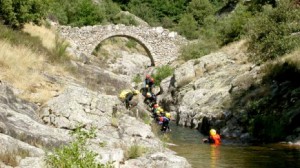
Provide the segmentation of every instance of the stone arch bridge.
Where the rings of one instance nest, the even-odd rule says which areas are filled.
[[[171,32],[168,30],[161,27],[132,26],[118,25],[97,25],[95,26],[89,26],[78,28],[79,27],[61,26],[60,29],[60,35],[67,40],[70,44],[71,51],[77,56],[79,56],[83,54],[89,57],[92,53],[98,44],[99,44],[106,39],[113,37],[125,37],[133,39],[143,46],[147,53],[150,58],[152,66],[163,65],[168,63],[176,59],[179,55],[179,50],[181,46],[187,44],[187,40],[183,37],[179,35],[175,32]]]

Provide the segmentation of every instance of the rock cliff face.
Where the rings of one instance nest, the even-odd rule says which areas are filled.
[[[58,94],[42,105],[38,105],[20,99],[14,88],[4,80],[0,85],[0,167],[22,167],[41,168],[45,167],[45,153],[56,147],[67,144],[73,141],[70,131],[75,129],[79,125],[85,129],[96,128],[96,137],[88,141],[87,148],[98,154],[97,161],[103,163],[110,161],[114,161],[114,166],[119,168],[148,167],[155,167],[159,165],[161,167],[191,167],[186,159],[178,156],[172,151],[166,148],[163,143],[154,134],[150,126],[134,114],[138,111],[146,111],[142,102],[132,111],[127,110],[117,96],[120,90],[130,88],[135,85],[132,81],[133,76],[144,72],[139,72],[133,68],[140,67],[145,67],[150,58],[142,55],[129,57],[126,52],[122,57],[117,58],[115,62],[110,64],[107,69],[102,69],[97,63],[92,61],[84,63],[80,62],[73,62],[73,64],[79,72],[78,79],[71,77],[51,76],[55,81],[63,84],[64,88],[62,92]],[[127,155],[129,148],[134,145],[138,145],[148,150],[141,156],[134,159],[128,159]],[[119,67],[124,71],[112,71]],[[136,101],[142,100],[142,96],[135,100]],[[126,57],[126,61],[122,61],[123,57]]]
[[[222,51],[204,56],[198,59],[188,61],[176,68],[173,77],[165,79],[162,84],[167,92],[162,100],[161,100],[166,109],[170,110],[177,114],[177,123],[180,125],[199,129],[202,133],[207,134],[210,127],[221,129],[221,134],[226,137],[240,137],[243,130],[233,123],[234,119],[226,124],[227,119],[232,116],[231,112],[227,111],[225,107],[230,101],[230,94],[242,90],[249,88],[253,81],[260,81],[260,67],[247,63],[245,55],[236,55],[234,51],[238,52],[239,48],[232,51]]]

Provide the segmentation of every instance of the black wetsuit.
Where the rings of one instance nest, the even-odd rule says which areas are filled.
[[[126,94],[125,99],[125,103],[127,110],[129,107],[131,99],[132,101],[133,96],[134,96],[132,92],[130,92]]]

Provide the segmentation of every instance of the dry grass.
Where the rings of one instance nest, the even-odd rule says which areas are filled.
[[[34,36],[39,37],[42,41],[43,46],[50,50],[52,50],[55,46],[55,39],[56,37],[55,30],[49,29],[43,26],[38,26],[31,24],[26,24],[24,27],[23,31],[28,33],[32,36]]]
[[[24,46],[13,46],[8,43],[9,42],[4,41],[0,41],[0,61],[3,66],[0,67],[1,69],[2,77],[7,80],[15,84],[18,88],[22,88],[24,89],[33,84],[34,81],[40,81],[42,80],[40,76],[37,72],[37,70],[41,71],[43,69],[44,65],[44,61],[43,56],[38,55],[26,47]]]
[[[300,66],[300,49],[298,49],[293,52],[289,54],[288,54],[282,58],[282,61],[289,61],[297,63],[298,66]]]
[[[247,41],[245,40],[241,40],[236,42],[231,43],[226,46],[225,46],[220,50],[223,52],[227,54],[233,58],[235,60],[241,63],[245,63],[247,62],[247,58],[246,54],[247,50]]]
[[[56,66],[49,64],[47,59],[50,56],[43,52],[39,52],[38,47],[37,49],[33,49],[23,45],[11,45],[9,41],[4,40],[0,40],[0,80],[5,81],[14,87],[19,90],[18,96],[32,102],[40,103],[44,103],[63,89],[64,88],[60,84],[49,81],[43,74],[56,75],[64,76],[62,75],[68,75],[67,69],[65,70],[64,66]],[[32,36],[36,36],[40,38],[42,42],[44,47],[50,50],[55,47],[55,32],[51,30],[44,27],[40,27],[29,24],[26,24],[24,30]]]

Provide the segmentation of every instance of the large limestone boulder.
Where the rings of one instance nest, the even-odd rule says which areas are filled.
[[[85,88],[78,86],[74,86],[70,85],[72,86],[67,87],[63,93],[47,102],[47,104],[41,111],[40,116],[43,120],[45,124],[53,125],[58,128],[75,129],[79,125],[92,125],[100,128],[107,125],[110,125],[111,121],[112,111],[113,113],[113,107],[121,103],[116,96],[106,95],[91,91]]]
[[[123,116],[120,120],[119,131],[122,136],[127,136],[125,135],[132,137],[140,137],[143,139],[150,138],[154,138],[154,134],[152,133],[151,128],[150,126],[143,123],[142,122],[142,121],[137,120],[133,117],[127,116]]]
[[[0,133],[6,134],[22,141],[30,144],[36,146],[58,146],[65,143],[69,141],[70,139],[68,135],[68,131],[59,129],[52,128],[42,124],[38,118],[36,113],[34,109],[38,108],[34,105],[21,100],[16,97],[13,92],[10,88],[4,85],[0,85]]]
[[[190,168],[191,166],[186,160],[181,157],[174,155],[170,155],[170,153],[166,152],[156,152],[156,153],[135,159],[127,160],[123,166],[122,164],[120,168],[138,168],[142,167],[147,168],[159,167],[164,168]]]

